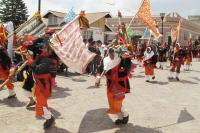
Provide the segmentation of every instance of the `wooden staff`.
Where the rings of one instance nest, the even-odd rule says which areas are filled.
[[[19,74],[20,71],[25,67],[26,67],[28,61],[26,61],[18,68],[17,69],[15,72],[15,68],[13,68],[10,70],[10,74],[13,76],[14,75],[15,77],[18,73]],[[10,79],[7,79],[4,83],[0,85],[0,90],[3,89],[4,86],[8,83]]]

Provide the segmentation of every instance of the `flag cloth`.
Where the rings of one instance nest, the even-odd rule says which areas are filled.
[[[130,39],[133,38],[135,36],[135,32],[129,27],[128,29],[128,24],[126,24],[126,33],[129,39],[130,37]]]
[[[13,42],[14,36],[12,36],[8,38],[8,42],[7,51],[9,55],[9,56],[12,60],[13,54]],[[13,24],[11,21],[10,22],[4,23],[4,25],[6,29],[7,33],[9,33],[9,34],[13,32],[14,29]]]
[[[151,28],[151,30],[155,35],[157,38],[161,36],[158,31],[156,27],[156,23],[154,19],[152,18],[150,8],[150,0],[143,0],[143,1],[140,8],[139,9],[137,13],[137,15],[142,21],[145,25],[149,27],[150,30]]]
[[[27,23],[23,25],[23,26],[16,30],[16,33],[15,31],[17,38],[18,38],[25,35],[30,35],[37,36],[45,31],[47,27],[43,22],[43,21],[34,16],[35,17],[33,17],[29,20],[26,22],[24,23]]]
[[[176,30],[173,34],[173,38],[174,38],[178,37],[180,29],[181,23],[181,21],[179,21],[179,23],[177,25],[177,29]]]
[[[171,32],[171,38],[173,43],[176,39],[176,36],[174,39],[173,35],[175,31],[174,27],[173,26],[170,28]]]
[[[150,37],[150,30],[147,26],[144,34],[144,38],[143,36],[144,39],[149,39]]]
[[[54,50],[58,56],[63,62],[66,65],[71,69],[74,71],[82,74],[85,70],[88,65],[96,55],[96,54],[93,53],[89,51],[85,44],[83,43],[83,39],[80,33],[80,29],[79,20],[78,21],[79,16],[77,16],[74,20],[69,23],[60,31],[57,34],[58,37],[53,36],[53,38],[51,41],[54,45]],[[60,44],[58,40],[56,39],[59,37],[62,43],[62,47]]]
[[[75,12],[73,11],[73,7],[68,14],[64,17],[63,22],[68,23],[72,21],[76,16]]]

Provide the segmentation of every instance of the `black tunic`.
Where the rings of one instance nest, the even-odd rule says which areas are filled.
[[[25,80],[24,78],[24,83],[22,87],[24,89],[30,92],[31,92],[32,87],[33,89],[34,84],[33,75],[32,74],[32,70],[27,66],[25,67],[21,70],[21,72],[26,71],[27,78]],[[22,61],[18,63],[15,67],[17,68],[17,67],[22,65],[24,62],[25,61]]]

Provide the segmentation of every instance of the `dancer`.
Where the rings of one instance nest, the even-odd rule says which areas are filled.
[[[116,53],[122,50],[117,50],[111,47],[108,50],[108,56],[104,58],[103,62],[98,69],[98,72],[96,76],[96,87],[99,87],[100,81],[100,79],[102,71],[104,71],[106,77],[107,83],[107,96],[110,109],[106,112],[109,114],[113,114],[117,115],[117,119],[118,118],[115,122],[116,125],[125,124],[128,122],[129,118],[129,114],[126,108],[124,108],[123,103],[124,98],[126,93],[130,93],[130,87],[128,77],[129,74],[128,73],[136,67],[131,63],[131,59],[132,57],[126,54],[122,55],[121,53]]]
[[[172,79],[173,79],[173,77],[176,70],[176,75],[175,75],[178,82],[180,80],[179,77],[181,65],[185,64],[184,63],[184,59],[186,56],[186,54],[184,50],[180,48],[180,44],[178,43],[176,43],[174,50],[172,53],[171,57],[172,63],[172,67],[170,71],[170,76],[167,78]]]
[[[3,34],[0,34],[0,74],[0,78],[4,80],[3,81],[7,80],[9,77],[10,70],[12,62],[11,59],[8,54],[6,49],[4,47],[6,42],[5,41],[3,37],[4,36],[1,36]],[[9,96],[6,98],[10,99],[16,97],[16,92],[15,94],[14,86],[11,80],[10,79],[6,85],[8,89],[9,93]]]
[[[160,65],[160,67],[158,68],[163,69],[164,65],[165,67],[166,58],[166,54],[167,50],[164,45],[162,45],[159,47],[158,54],[158,61]]]
[[[155,79],[155,76],[154,71],[156,58],[153,58],[155,54],[154,55],[154,51],[153,51],[151,46],[147,46],[146,50],[144,54],[144,58],[143,65],[145,69],[145,76],[146,82],[149,82],[150,80],[150,76],[152,76],[152,79]]]
[[[137,55],[137,62],[140,68],[142,66],[142,62],[144,54],[144,46],[141,44],[138,50]]]
[[[51,37],[55,32],[55,30],[47,30],[42,34],[40,34],[36,40],[34,40],[30,41],[28,45],[25,47],[30,51],[32,51],[35,56],[35,58],[33,58],[30,56],[28,51],[26,56],[27,62],[27,64],[33,72],[33,76],[35,81],[36,86],[35,87],[35,96],[37,100],[35,110],[37,118],[43,116],[46,120],[43,126],[45,129],[50,127],[55,120],[51,112],[47,103],[47,100],[52,96],[51,77],[49,70],[50,70],[50,65],[49,52],[48,52],[50,48],[49,45],[50,42],[49,37]]]
[[[33,69],[30,69],[27,65],[25,68],[20,71],[23,73],[24,80],[21,85],[22,89],[23,87],[23,92],[26,97],[30,99],[29,103],[26,106],[26,108],[30,107],[36,104],[36,102],[33,97],[33,92],[31,92],[35,90],[34,89],[35,86],[32,73],[33,73],[32,70]],[[35,57],[33,51],[31,49],[27,49],[26,55],[26,59],[34,59]],[[16,69],[24,63],[24,61],[22,61],[18,63],[15,67]]]
[[[184,70],[189,71],[190,69],[190,68],[192,60],[192,47],[190,46],[189,45],[186,49],[187,54],[186,59],[185,66],[186,64],[186,69]]]

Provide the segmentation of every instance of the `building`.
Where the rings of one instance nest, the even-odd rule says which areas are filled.
[[[172,12],[165,15],[163,23],[163,37],[160,37],[158,41],[163,43],[166,42],[169,46],[171,43],[171,30],[170,30],[173,25],[175,29],[179,21],[181,21],[181,26],[178,41],[179,39],[179,43],[183,46],[186,46],[190,37],[193,37],[194,39],[198,39],[200,35],[200,25],[197,24],[186,19],[182,17],[177,13],[176,12]],[[121,20],[122,23],[130,24],[130,28],[135,31],[135,36],[133,39],[137,42],[135,43],[139,43],[140,39],[138,38],[141,38],[145,31],[146,27],[142,22],[136,15],[136,17],[132,23],[130,23],[133,17],[128,17],[124,16]],[[106,21],[106,25],[110,27],[110,30],[111,28],[113,32],[116,32],[118,27],[118,18],[116,17],[112,18],[107,18]],[[151,16],[158,22],[158,29],[161,34],[162,34],[162,21],[160,15],[153,15],[155,16]],[[110,34],[109,36],[108,34],[108,39],[112,39],[113,37],[114,36]]]
[[[197,24],[200,25],[200,15],[196,15],[192,16],[188,16],[188,20]]]
[[[99,12],[97,13],[86,13],[86,17],[87,17],[89,21],[90,27],[89,29],[85,30],[81,28],[81,33],[83,37],[83,39],[87,39],[91,37],[92,36],[95,41],[100,40],[103,42],[106,40],[106,34],[103,33],[111,31],[111,30],[106,24],[105,20],[112,17],[110,13],[108,12]],[[67,24],[61,20],[68,14],[64,13],[55,11],[48,10],[43,16],[43,20],[45,24],[46,24],[48,29],[62,29],[63,26]]]

